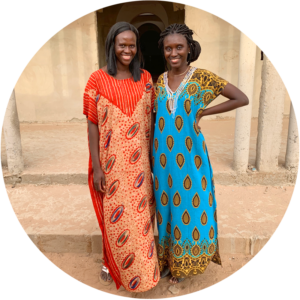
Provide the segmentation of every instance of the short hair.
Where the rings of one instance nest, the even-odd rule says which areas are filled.
[[[107,36],[105,44],[105,50],[108,74],[115,76],[117,73],[117,68],[115,50],[115,39],[117,35],[125,31],[131,30],[135,34],[136,38],[136,42],[137,52],[130,64],[129,69],[133,76],[135,82],[141,80],[141,73],[144,73],[141,69],[141,65],[143,64],[143,60],[142,53],[140,49],[139,36],[138,30],[131,24],[127,22],[118,22],[111,27]]]
[[[180,34],[184,36],[185,37],[190,48],[190,53],[187,58],[188,66],[192,62],[196,61],[200,55],[201,51],[201,47],[198,41],[194,40],[193,37],[193,33],[194,33],[187,25],[183,24],[179,24],[175,23],[176,24],[172,24],[166,28],[162,33],[161,31],[159,42],[158,40],[158,44],[159,50],[160,48],[163,54],[164,52],[163,47],[163,43],[166,36],[173,34]]]

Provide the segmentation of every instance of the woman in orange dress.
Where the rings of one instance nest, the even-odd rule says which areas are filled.
[[[103,256],[104,264],[100,277],[102,282],[107,284],[113,279],[116,284],[117,290],[121,285],[127,290],[133,292],[141,292],[149,290],[157,284],[160,278],[153,232],[154,225],[155,205],[153,196],[149,154],[150,150],[151,122],[151,112],[153,108],[154,92],[151,76],[146,70],[140,69],[141,56],[137,29],[129,23],[119,22],[110,29],[106,41],[106,54],[107,66],[91,74],[84,92],[84,113],[87,117],[90,155],[89,160],[88,182],[94,207],[102,234],[103,244]]]

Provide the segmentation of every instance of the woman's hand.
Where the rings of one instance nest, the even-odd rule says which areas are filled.
[[[201,128],[199,124],[200,124],[200,121],[203,116],[202,115],[203,112],[197,116],[196,121],[197,128],[198,128],[200,132],[201,130]]]
[[[100,167],[99,169],[95,170],[94,171],[93,179],[94,185],[95,190],[99,192],[105,193],[106,186],[105,177],[104,173]]]
[[[201,115],[199,118],[198,116],[197,123],[196,124],[199,130],[200,132],[201,130],[201,128],[199,124],[201,119]]]
[[[152,158],[153,152],[153,146],[154,130],[155,122],[156,118],[156,114],[152,112],[151,113],[151,125],[150,142],[150,151],[149,155],[150,165],[151,172],[153,172]]]

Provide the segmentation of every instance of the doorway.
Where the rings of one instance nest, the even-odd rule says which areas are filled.
[[[161,31],[156,25],[149,23],[141,25],[138,29],[140,37],[140,45],[144,60],[144,67],[152,76],[154,82],[156,82],[160,74],[162,74],[165,70],[164,65],[164,61],[163,56],[161,52],[158,48],[158,43],[160,36]]]

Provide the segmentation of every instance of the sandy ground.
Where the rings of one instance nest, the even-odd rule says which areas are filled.
[[[176,285],[169,284],[169,277],[160,280],[156,287],[146,292],[140,293],[131,293],[127,291],[122,287],[117,291],[114,283],[108,286],[103,286],[99,281],[98,277],[102,266],[101,262],[102,254],[83,254],[65,253],[61,254],[53,253],[44,253],[46,257],[62,270],[79,281],[94,288],[102,291],[120,296],[135,298],[153,299],[158,298],[166,298],[185,295],[191,293],[207,288],[217,283],[231,275],[251,260],[252,256],[222,254],[222,267],[213,263],[210,264],[204,274],[189,278]],[[173,293],[169,290],[172,285],[173,287]]]
[[[87,127],[85,123],[61,123],[39,124],[27,124],[25,123],[20,125],[24,161],[25,165],[24,173],[37,174],[45,173],[46,174],[71,173],[86,173],[88,161]],[[215,172],[232,171],[231,165],[233,157],[234,141],[235,119],[204,120],[200,124],[202,132],[205,137],[213,169]],[[252,118],[251,127],[249,163],[255,165],[256,150],[257,128],[258,120]],[[279,156],[279,165],[283,165],[285,157],[288,127],[288,118],[284,118],[283,125],[280,155]],[[7,174],[7,164],[5,146],[5,142],[2,133],[1,146],[1,159],[4,175]]]

